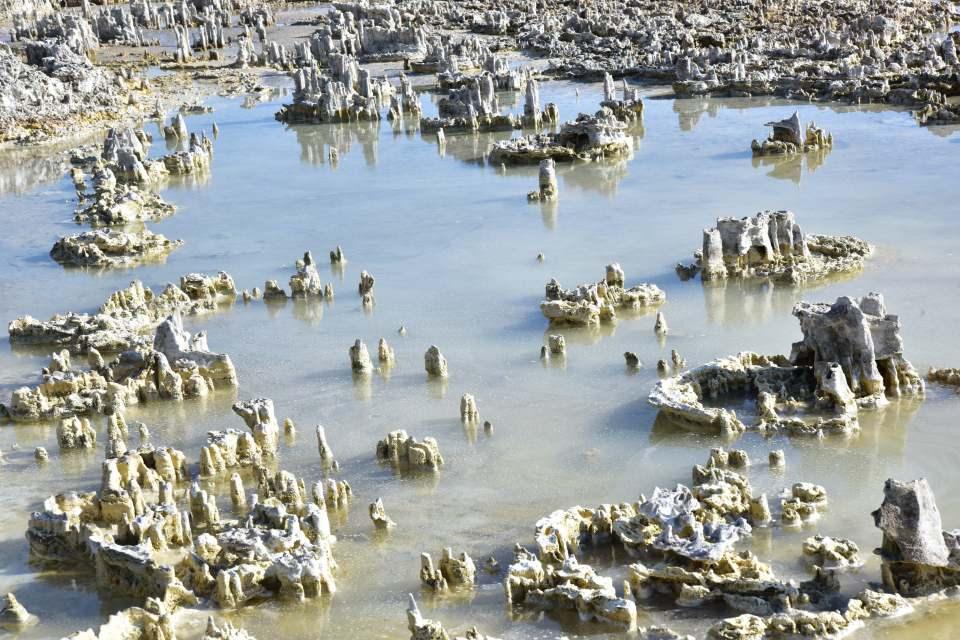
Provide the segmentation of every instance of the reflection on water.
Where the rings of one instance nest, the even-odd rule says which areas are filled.
[[[363,156],[368,166],[374,167],[377,162],[381,123],[377,121],[366,121],[362,122],[311,125],[307,124],[290,125],[285,127],[285,131],[293,131],[300,146],[301,153],[300,158],[302,162],[315,165],[330,164],[332,168],[335,167],[337,157],[341,158],[350,154],[358,145],[361,149]],[[334,155],[331,159],[331,149]]]
[[[721,103],[717,100],[706,98],[693,98],[682,100],[674,100],[672,103],[672,109],[677,115],[679,126],[681,130],[686,132],[693,131],[699,122],[701,117],[706,113],[710,117],[715,117],[721,109]]]
[[[58,181],[70,167],[69,150],[81,144],[99,141],[103,136],[88,136],[90,137],[61,144],[47,145],[40,147],[13,147],[0,152],[0,196],[7,194],[22,195],[42,185]]]
[[[217,112],[186,117],[191,131],[220,125],[209,182],[169,182],[162,193],[179,211],[150,228],[187,243],[161,264],[97,276],[60,268],[46,256],[54,240],[70,230],[75,197],[68,178],[0,193],[0,320],[90,310],[134,277],[155,289],[190,272],[228,271],[241,289],[287,280],[306,249],[321,258],[339,243],[350,261],[334,269],[318,260],[321,277],[337,282],[335,303],[293,300],[271,305],[258,301],[186,320],[190,331],[205,330],[212,350],[231,354],[241,386],[182,403],[151,403],[128,407],[127,419],[146,422],[154,445],[173,444],[195,465],[208,430],[244,427],[229,406],[236,398],[271,397],[281,418],[293,418],[301,433],[283,440],[278,465],[311,483],[322,478],[311,427],[322,423],[356,497],[351,509],[333,513],[338,594],[300,604],[271,602],[228,614],[260,638],[402,638],[407,592],[419,593],[419,553],[451,546],[481,560],[492,554],[505,569],[514,543],[532,544],[534,521],[557,508],[633,500],[657,486],[688,482],[691,465],[703,463],[717,438],[664,428],[645,398],[657,379],[654,363],[677,348],[692,366],[741,350],[783,354],[801,334],[790,312],[795,301],[881,291],[902,322],[906,356],[919,368],[960,363],[960,344],[943,333],[959,307],[949,294],[960,277],[960,262],[951,259],[959,231],[954,203],[942,193],[951,180],[953,142],[921,131],[905,113],[868,107],[832,109],[800,104],[801,118],[814,119],[840,140],[812,181],[771,180],[748,161],[748,142],[786,109],[776,100],[646,101],[643,141],[630,160],[559,167],[560,200],[539,212],[524,196],[536,185],[537,167],[490,168],[483,160],[491,141],[510,134],[448,135],[445,158],[438,155],[434,138],[391,123],[284,127],[273,119],[276,100],[243,110],[238,101],[210,100]],[[737,442],[757,463],[748,471],[752,486],[773,496],[797,480],[816,482],[829,490],[830,506],[818,523],[794,532],[775,527],[744,543],[785,576],[807,578],[798,556],[803,537],[817,533],[850,537],[868,554],[880,542],[869,513],[879,505],[886,477],[930,479],[948,530],[960,525],[953,442],[960,396],[932,387],[923,403],[895,402],[882,411],[861,411],[862,434],[843,442],[745,434]],[[56,637],[100,623],[121,602],[101,596],[85,576],[46,575],[27,563],[25,522],[45,497],[67,490],[98,487],[103,451],[60,455],[54,424],[0,427],[0,482],[0,593],[13,590],[41,622],[19,635],[21,640]],[[680,282],[671,267],[699,246],[701,230],[719,216],[791,208],[806,231],[857,234],[881,248],[862,273],[801,290],[752,282]],[[618,313],[618,321],[592,329],[548,329],[538,307],[546,280],[580,283],[612,261],[623,265],[629,282],[654,282],[668,293],[663,310],[672,330],[661,342],[653,333],[653,314]],[[424,599],[423,612],[460,634],[468,623],[505,640],[579,634],[620,639],[574,619],[507,609],[498,577],[481,572],[477,589],[463,597]],[[374,444],[394,428],[437,439],[447,464],[432,477],[410,478],[376,464]],[[35,380],[49,349],[14,349],[3,341],[0,345],[0,394]],[[542,83],[541,100],[557,103],[564,119],[597,109],[602,91],[597,84]],[[384,335],[396,351],[396,367],[354,380],[346,350],[359,337],[372,346]],[[949,637],[960,611],[937,607],[934,615],[870,635],[887,638]],[[668,610],[653,602],[641,613],[645,624],[668,624],[702,638],[710,610]],[[439,345],[450,365],[449,380],[427,380],[422,357],[430,344]],[[380,495],[398,528],[377,538],[365,506]],[[361,269],[376,274],[376,310],[365,315],[355,289]],[[625,560],[614,551],[583,555],[619,585]],[[844,579],[844,595],[879,578],[879,565],[870,557],[867,566]],[[477,396],[481,427],[461,423],[457,405],[463,392]],[[541,360],[538,352],[550,332],[566,335],[568,355]],[[786,450],[787,468],[774,474],[762,462],[772,448]],[[2,184],[16,185],[17,160],[0,154]],[[623,352],[634,351],[645,366],[627,375]],[[335,146],[341,157],[336,171],[317,170]],[[45,446],[52,456],[44,466],[31,459],[35,446]],[[219,508],[230,515],[229,497],[222,494]]]
[[[581,164],[567,165],[558,168],[557,173],[566,189],[575,189],[590,193],[597,193],[608,197],[616,194],[617,186],[629,173],[629,162],[625,159],[619,159]]]
[[[766,175],[773,178],[788,180],[799,184],[802,176],[804,164],[808,174],[812,173],[823,164],[831,149],[825,148],[810,151],[805,153],[776,156],[752,156],[752,163],[754,168],[770,168]]]
[[[741,326],[766,323],[777,317],[789,316],[796,302],[803,300],[828,301],[829,296],[820,296],[812,292],[829,286],[856,280],[858,272],[836,274],[799,286],[760,279],[745,279],[731,278],[702,282],[698,277],[690,280],[702,286],[703,293],[704,311],[709,322],[727,326]]]

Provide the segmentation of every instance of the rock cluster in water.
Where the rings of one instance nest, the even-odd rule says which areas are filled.
[[[547,284],[545,290],[545,299],[539,307],[552,326],[557,325],[592,326],[615,320],[617,309],[638,309],[654,307],[663,303],[666,299],[666,294],[654,284],[642,284],[626,289],[624,272],[618,263],[607,265],[604,279],[596,283],[583,284],[571,289],[564,289],[554,278]]]
[[[703,281],[718,280],[730,278],[763,278],[790,284],[804,284],[834,275],[859,271],[873,250],[868,243],[852,236],[833,236],[804,234],[792,211],[762,211],[751,217],[735,218],[718,218],[715,227],[704,230],[702,248],[695,256],[695,262],[689,265],[677,264],[677,273],[685,279],[699,273]]]
[[[169,284],[157,294],[137,280],[125,288],[115,292],[103,303],[95,314],[66,313],[56,315],[44,322],[29,316],[23,316],[9,323],[8,332],[12,343],[39,346],[66,347],[73,351],[87,353],[93,350],[101,352],[114,352],[149,343],[149,336],[169,315],[176,314],[187,316],[207,313],[217,310],[221,305],[232,304],[237,296],[236,286],[230,275],[222,271],[214,276],[192,273],[181,277],[179,285]]]
[[[881,295],[873,293],[859,299],[841,297],[833,304],[797,303],[793,312],[800,322],[803,339],[794,344],[790,356],[767,356],[746,352],[711,362],[657,382],[648,399],[670,423],[685,428],[730,436],[742,433],[747,427],[731,409],[716,405],[725,399],[745,395],[756,398],[757,414],[753,428],[766,432],[783,431],[794,435],[849,434],[859,430],[858,412],[861,407],[883,407],[892,398],[923,395],[924,381],[904,356],[898,316],[887,313]],[[803,414],[825,413],[827,417],[820,416],[804,419]]]
[[[172,251],[183,244],[183,240],[170,240],[160,234],[155,234],[145,228],[137,232],[130,232],[115,230],[95,230],[64,237],[56,242],[50,252],[52,258],[59,263],[70,266],[105,267],[132,266],[139,263],[154,261],[161,261]]]
[[[376,446],[376,456],[378,460],[390,463],[403,469],[436,471],[444,462],[435,438],[427,437],[420,441],[409,435],[403,430],[397,430],[389,433],[385,439],[379,441]]]
[[[236,386],[237,375],[229,355],[210,352],[204,333],[191,334],[184,329],[180,313],[174,313],[157,325],[152,344],[130,344],[113,360],[105,361],[94,347],[89,348],[90,368],[85,370],[70,367],[49,369],[42,374],[42,381],[34,387],[24,386],[14,390],[8,405],[0,405],[0,414],[19,422],[50,420],[100,413],[122,412],[128,406],[160,400],[181,400],[185,398],[206,396],[217,388]]]
[[[546,159],[551,159],[557,162],[568,162],[576,160],[595,160],[628,156],[632,151],[632,139],[626,134],[627,124],[618,119],[609,108],[604,107],[594,115],[580,114],[576,120],[564,123],[556,133],[546,132],[494,143],[489,154],[490,161],[494,163],[515,164],[537,164]]]
[[[811,151],[820,151],[832,149],[833,143],[833,134],[828,134],[811,122],[804,131],[798,113],[794,112],[792,116],[784,120],[766,123],[772,130],[768,138],[762,141],[752,140],[751,149],[755,156],[786,155]]]

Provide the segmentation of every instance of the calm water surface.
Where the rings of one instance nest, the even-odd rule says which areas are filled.
[[[647,101],[643,129],[635,131],[634,158],[621,163],[560,167],[560,200],[555,206],[528,205],[524,194],[536,186],[536,168],[500,169],[483,164],[483,155],[494,136],[450,136],[443,155],[430,136],[394,131],[391,125],[285,127],[273,119],[282,97],[244,109],[239,101],[211,100],[215,113],[186,118],[192,131],[220,125],[211,176],[201,183],[173,183],[162,192],[179,212],[151,229],[187,243],[161,264],[101,273],[63,269],[46,255],[56,238],[80,230],[72,221],[73,187],[54,170],[35,180],[37,158],[0,158],[0,319],[92,310],[135,277],[156,288],[189,272],[229,271],[242,289],[288,279],[304,250],[312,250],[338,293],[333,303],[236,304],[232,309],[186,322],[208,332],[211,349],[230,353],[240,376],[240,388],[199,401],[130,408],[128,419],[147,422],[154,443],[176,445],[195,463],[207,430],[243,425],[229,409],[235,398],[273,397],[279,418],[293,417],[300,434],[282,443],[280,465],[311,482],[321,476],[312,427],[320,422],[357,496],[348,515],[336,524],[339,592],[331,599],[245,609],[235,616],[259,638],[404,638],[406,593],[416,593],[424,610],[456,632],[471,624],[505,639],[597,634],[597,628],[545,614],[509,612],[499,578],[481,572],[474,593],[433,598],[419,592],[419,553],[451,546],[481,560],[493,554],[505,569],[516,541],[531,545],[534,520],[556,508],[631,500],[661,484],[682,483],[717,441],[657,427],[645,397],[656,379],[654,363],[677,348],[692,365],[742,350],[786,354],[801,332],[790,311],[794,302],[881,291],[902,321],[907,357],[919,368],[960,364],[960,345],[954,335],[960,310],[956,168],[960,138],[950,130],[920,129],[906,112],[783,104],[763,100]],[[929,478],[948,529],[960,526],[955,429],[960,402],[954,392],[933,386],[923,403],[894,403],[884,411],[862,414],[863,433],[852,440],[795,440],[747,435],[738,442],[756,462],[749,475],[755,487],[773,494],[799,480],[826,486],[832,503],[820,521],[799,531],[760,531],[748,545],[786,577],[804,578],[799,543],[813,533],[851,537],[869,560],[863,569],[843,579],[851,594],[880,576],[871,552],[881,539],[868,514],[880,504],[885,478]],[[50,574],[28,564],[24,533],[29,513],[55,492],[98,486],[102,453],[58,452],[54,425],[0,427],[0,593],[10,590],[42,621],[20,635],[46,639],[98,624],[130,601],[98,595],[89,572]],[[672,266],[689,257],[716,216],[745,216],[762,209],[792,209],[806,232],[859,235],[878,247],[864,274],[804,291],[735,284],[705,289],[699,281],[679,282]],[[555,276],[565,285],[597,280],[612,261],[622,264],[629,284],[652,281],[666,290],[670,337],[658,344],[651,315],[628,317],[595,331],[568,330],[566,362],[545,364],[537,357],[548,330],[538,308],[546,281]],[[762,123],[786,117],[795,109],[835,134],[836,146],[827,156],[758,164],[750,157],[749,142],[766,133]],[[434,477],[400,477],[374,461],[374,444],[392,429],[437,438],[448,464]],[[912,619],[870,627],[860,638],[950,638],[960,610],[947,603]],[[354,382],[346,351],[357,337],[373,348],[382,335],[396,348],[398,366],[389,373]],[[0,342],[0,396],[36,379],[46,357]],[[600,86],[551,83],[541,87],[542,101],[556,101],[564,118],[597,108]],[[641,624],[665,623],[702,636],[704,611],[641,609]],[[458,402],[463,392],[473,392],[494,433],[472,432],[459,423]],[[452,371],[446,384],[426,382],[422,354],[431,343],[440,346]],[[375,536],[365,506],[380,495],[399,526],[386,537]],[[376,308],[365,314],[354,289],[363,268],[376,275]],[[325,254],[340,243],[350,260],[342,272],[330,272]],[[787,468],[777,476],[766,468],[766,452],[786,448]],[[622,576],[622,558],[590,557],[605,575]],[[634,375],[625,371],[622,352],[635,351],[646,365]],[[50,462],[38,466],[31,453],[37,445],[50,450]],[[339,148],[339,165],[326,162],[330,144]],[[503,102],[516,111],[523,101],[504,95]],[[159,136],[151,153],[165,152]]]

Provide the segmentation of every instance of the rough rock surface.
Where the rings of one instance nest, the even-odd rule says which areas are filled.
[[[873,514],[875,524],[883,533],[882,545],[877,551],[882,561],[882,576],[885,587],[904,596],[920,596],[938,592],[946,588],[960,586],[960,531],[944,531],[933,493],[927,481],[923,478],[909,482],[899,482],[890,478],[885,484],[883,504]]]
[[[382,499],[378,497],[376,501],[370,504],[368,510],[370,518],[377,530],[384,530],[396,527],[396,523],[386,514]]]
[[[110,168],[103,168],[94,175],[94,193],[83,200],[74,217],[78,223],[88,223],[94,226],[114,226],[160,220],[173,214],[176,210],[175,206],[168,203],[149,188],[123,182],[119,183]]]
[[[550,281],[545,288],[545,299],[540,306],[542,312],[552,325],[575,325],[590,326],[615,320],[617,309],[627,309],[632,310],[655,306],[663,303],[667,295],[656,285],[642,284],[626,289],[624,285],[624,274],[618,263],[607,266],[605,279],[595,283],[583,284],[571,289],[563,289],[555,279]]]
[[[275,456],[278,450],[280,427],[275,415],[273,401],[267,398],[258,398],[253,400],[236,402],[232,408],[235,413],[242,418],[252,434],[254,440],[262,453],[267,456]]]
[[[144,262],[163,261],[171,251],[183,244],[183,240],[169,240],[161,234],[155,234],[145,228],[137,232],[129,232],[117,230],[96,230],[64,237],[56,242],[50,252],[51,257],[59,263],[72,266],[118,267],[128,267]]]
[[[546,132],[494,143],[489,154],[490,161],[494,163],[515,164],[538,164],[549,158],[556,162],[587,161],[628,156],[632,153],[632,142],[625,132],[627,125],[616,118],[610,109],[603,108],[594,115],[580,114],[576,120],[563,124],[557,133]]]
[[[302,259],[298,261],[296,266],[297,272],[291,276],[289,283],[291,295],[293,297],[324,297],[324,287],[311,252],[306,251]]]
[[[812,121],[804,130],[798,115],[796,111],[792,116],[784,120],[766,123],[772,130],[768,138],[762,141],[752,140],[751,149],[755,156],[783,155],[813,151],[830,150],[833,145],[833,136],[820,129]]]
[[[926,379],[931,382],[935,382],[954,387],[960,387],[960,369],[956,368],[937,368],[931,367],[927,374]]]
[[[688,278],[699,271],[704,281],[731,278],[765,278],[790,284],[804,284],[836,274],[859,271],[873,251],[868,243],[851,236],[805,235],[791,211],[761,211],[754,216],[741,218],[717,218],[716,227],[704,230],[702,250],[695,254],[695,263],[691,265],[678,265],[677,270],[681,277]]]
[[[236,372],[228,355],[209,352],[204,332],[193,335],[184,330],[180,316],[175,313],[157,326],[152,344],[137,342],[108,363],[103,363],[97,351],[93,369],[85,371],[70,369],[43,373],[41,383],[34,387],[20,387],[12,393],[9,405],[0,405],[0,413],[15,421],[28,422],[59,419],[95,413],[119,414],[129,405],[160,400],[175,400],[206,395],[219,386],[235,386],[237,382]]]
[[[431,345],[425,353],[424,360],[426,373],[430,376],[437,378],[446,378],[448,375],[448,370],[446,358],[442,354],[437,346]]]
[[[148,343],[147,335],[155,331],[156,327],[172,314],[178,312],[184,315],[194,315],[214,311],[222,304],[232,303],[236,297],[236,288],[232,278],[223,271],[214,276],[192,273],[181,277],[179,285],[169,284],[158,294],[136,280],[126,288],[115,292],[103,303],[95,315],[70,313],[53,316],[49,321],[41,321],[28,316],[21,317],[9,323],[8,330],[11,342],[19,344],[64,346],[84,353],[92,349],[99,351],[120,351]]]
[[[923,396],[924,382],[904,356],[898,316],[887,314],[881,295],[873,293],[860,299],[841,297],[833,305],[798,302],[793,313],[800,321],[803,339],[793,345],[791,356],[763,356],[748,352],[714,361],[659,381],[650,393],[649,400],[671,423],[684,428],[733,436],[747,428],[734,411],[717,404],[734,395],[756,396],[758,412],[755,428],[766,431],[784,431],[793,435],[849,434],[859,430],[858,408],[884,406],[892,398],[903,396]],[[788,407],[795,415],[781,416],[780,411]],[[711,406],[703,404],[708,398]]]
[[[632,631],[637,629],[637,611],[635,601],[618,597],[611,578],[599,576],[589,565],[580,564],[574,556],[567,557],[558,569],[545,565],[532,554],[518,546],[515,552],[514,562],[510,565],[505,583],[505,589],[508,602],[547,609],[564,609],[576,611],[582,620],[597,620]]]
[[[195,482],[187,491],[175,494],[173,488],[187,481],[186,457],[174,449],[146,447],[104,461],[101,488],[93,493],[70,492],[51,497],[44,504],[44,510],[32,513],[27,534],[32,559],[53,564],[68,563],[89,564],[95,571],[98,584],[105,589],[121,589],[127,595],[153,599],[168,612],[183,604],[195,605],[202,601],[221,607],[235,607],[276,595],[299,600],[335,591],[333,544],[323,493],[315,489],[312,502],[308,499],[302,480],[283,470],[271,475],[265,467],[254,466],[258,497],[239,521],[222,520],[214,497]],[[143,626],[143,614],[137,613],[135,626]],[[115,623],[120,628],[129,628],[129,621]],[[105,635],[102,628],[100,638],[119,637]],[[171,634],[149,637],[173,638]]]
[[[29,613],[25,607],[19,602],[13,593],[7,593],[0,601],[0,625],[8,627],[21,627],[36,622],[36,617]]]
[[[17,141],[40,141],[62,134],[66,130],[83,128],[124,117],[130,109],[129,104],[131,86],[116,72],[93,65],[83,51],[79,52],[66,41],[51,41],[31,43],[27,57],[37,63],[25,62],[18,53],[6,46],[0,47],[0,142]]]
[[[815,565],[827,569],[843,569],[859,566],[863,564],[859,556],[859,548],[853,541],[843,538],[835,538],[818,535],[806,539],[803,543],[802,549],[805,556],[809,556]]]
[[[376,456],[379,461],[389,462],[404,469],[436,471],[444,462],[435,438],[427,437],[419,442],[403,430],[397,430],[389,433],[386,438],[378,442],[376,448]]]
[[[409,605],[407,611],[408,629],[411,635],[409,640],[451,640],[450,636],[440,622],[424,618],[418,608],[412,593],[409,597]],[[499,640],[491,636],[482,635],[476,627],[472,627],[462,636],[454,636],[452,640]]]
[[[473,587],[476,576],[476,566],[473,560],[466,552],[462,552],[459,557],[455,557],[450,546],[443,549],[439,565],[435,567],[431,555],[425,552],[421,554],[420,580],[423,585],[436,592],[442,592],[452,588]]]

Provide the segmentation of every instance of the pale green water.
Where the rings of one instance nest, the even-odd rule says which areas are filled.
[[[692,365],[742,349],[784,354],[801,333],[790,311],[794,301],[882,291],[890,311],[902,317],[907,356],[919,369],[960,363],[960,346],[952,334],[958,313],[958,206],[954,196],[958,137],[919,128],[905,112],[799,106],[803,120],[814,119],[834,134],[837,145],[818,167],[753,165],[749,140],[765,135],[763,122],[788,116],[794,107],[759,101],[647,101],[644,125],[633,159],[620,165],[561,168],[559,202],[554,209],[526,204],[525,193],[536,186],[536,168],[500,170],[480,163],[490,136],[449,137],[445,156],[418,134],[394,134],[390,124],[285,128],[272,118],[279,101],[242,109],[237,101],[212,100],[216,113],[187,119],[191,129],[220,125],[211,177],[203,184],[172,186],[163,193],[180,211],[152,229],[187,242],[163,264],[97,275],[62,269],[45,255],[58,236],[73,232],[73,189],[66,178],[0,196],[0,319],[92,310],[111,292],[137,277],[155,288],[190,271],[229,271],[242,289],[276,278],[285,286],[296,258],[310,248],[338,292],[333,304],[244,305],[187,323],[208,331],[211,349],[230,353],[240,376],[236,397],[273,397],[279,418],[293,417],[301,433],[281,448],[280,465],[311,482],[320,476],[312,425],[321,422],[357,496],[346,520],[337,526],[338,593],[330,600],[244,610],[237,616],[259,638],[404,638],[406,593],[417,593],[423,608],[455,631],[470,623],[504,639],[589,634],[595,629],[535,613],[510,617],[498,578],[481,573],[473,597],[420,597],[418,555],[450,545],[481,559],[493,553],[505,568],[514,541],[531,544],[534,520],[559,507],[634,499],[659,484],[688,482],[691,465],[703,462],[714,439],[655,430],[646,395],[656,379],[654,364],[676,347]],[[931,387],[925,403],[862,416],[863,434],[850,442],[767,440],[749,434],[739,442],[759,464],[749,473],[755,487],[774,492],[798,480],[816,481],[828,488],[832,507],[814,527],[755,535],[754,550],[786,576],[801,577],[800,540],[817,532],[852,537],[867,557],[880,540],[868,513],[879,505],[885,478],[929,478],[948,529],[960,526],[954,429],[960,402],[952,391]],[[39,575],[28,563],[24,532],[29,512],[54,492],[98,485],[101,454],[60,456],[53,427],[1,427],[0,593],[10,590],[42,621],[23,638],[47,638],[95,625],[126,602],[100,599],[87,572],[69,576]],[[697,281],[681,283],[672,270],[700,244],[700,231],[719,215],[750,215],[763,208],[792,208],[806,232],[860,235],[879,247],[863,275],[806,292],[734,285],[707,290]],[[537,306],[550,276],[567,285],[596,280],[610,261],[620,262],[630,283],[654,282],[666,290],[670,336],[659,346],[651,317],[626,318],[595,333],[569,331],[566,366],[544,366],[537,357],[547,329]],[[235,394],[223,392],[205,401],[131,408],[127,418],[148,423],[155,443],[175,445],[195,463],[207,429],[243,426],[229,409]],[[394,428],[437,438],[448,464],[433,480],[400,478],[374,461],[374,443]],[[382,335],[395,347],[399,364],[390,377],[354,384],[346,350],[358,336],[373,347]],[[948,638],[958,617],[951,605],[858,636]],[[0,397],[34,379],[47,358],[0,345]],[[600,87],[552,83],[541,86],[542,101],[557,101],[563,118],[597,108]],[[493,435],[466,433],[457,416],[461,393],[476,394],[482,418],[494,422]],[[429,344],[438,344],[451,364],[446,388],[426,382],[421,356]],[[661,622],[702,634],[701,611],[643,611],[640,624]],[[399,526],[386,538],[375,537],[365,506],[380,495]],[[362,268],[376,275],[376,308],[366,315],[354,291]],[[846,581],[851,592],[880,577],[873,558]],[[774,447],[787,450],[786,474],[772,476],[763,462]],[[343,274],[330,273],[324,258],[339,243],[350,259]],[[634,350],[647,366],[634,376],[626,373],[621,353]],[[35,446],[47,446],[52,459],[40,468],[31,455]],[[339,166],[329,167],[323,143],[339,146]]]

